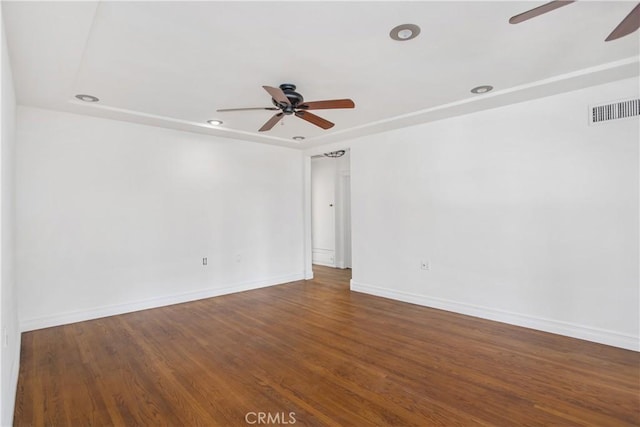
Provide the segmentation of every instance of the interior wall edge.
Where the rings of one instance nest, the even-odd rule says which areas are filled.
[[[0,350],[0,426],[12,425],[18,381],[21,351],[17,301],[17,281],[15,271],[15,160],[16,138],[16,113],[17,107],[13,64],[7,44],[5,17],[5,2],[0,5],[0,37],[1,41],[0,76],[0,90],[1,94],[0,111],[0,135],[1,139],[0,162],[0,271],[0,330],[2,344]]]
[[[399,291],[383,287],[351,280],[350,287],[351,291],[359,292],[376,296],[456,313],[547,332],[640,352],[640,337],[614,331],[566,322],[512,312],[424,295]]]

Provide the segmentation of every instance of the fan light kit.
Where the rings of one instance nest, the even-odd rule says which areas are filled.
[[[492,90],[493,88],[492,86],[488,85],[482,85],[484,86],[479,86],[472,89],[471,90],[472,93],[477,94],[483,94],[488,92]]]
[[[100,100],[96,97],[91,95],[83,94],[77,94],[79,95],[75,95],[75,98],[85,102],[97,102]]]
[[[272,98],[273,107],[256,107],[242,108],[218,109],[217,112],[260,110],[280,111],[270,118],[258,131],[262,132],[270,130],[286,115],[294,115],[304,120],[325,130],[334,126],[334,123],[329,121],[307,111],[309,110],[330,109],[354,108],[356,104],[350,99],[338,99],[308,102],[304,102],[302,95],[295,91],[297,85],[285,83],[278,87],[262,86]]]
[[[213,126],[219,126],[223,124],[223,122],[219,120],[209,120],[206,122]]]
[[[640,2],[630,12],[607,37],[604,42],[607,42],[618,39],[637,31],[640,26]],[[527,11],[514,16],[509,19],[509,23],[514,24],[518,24],[533,18],[552,11],[561,7],[566,6],[575,2],[575,0],[555,0]]]
[[[337,150],[339,151],[327,152],[329,153],[324,153],[324,156],[332,158],[336,158],[341,157],[345,154],[345,150]]]
[[[417,37],[420,33],[420,27],[414,24],[403,24],[397,26],[392,29],[389,35],[393,40],[400,41],[405,41],[413,39]]]

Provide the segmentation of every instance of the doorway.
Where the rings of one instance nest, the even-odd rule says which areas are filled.
[[[350,156],[348,150],[340,150],[336,152],[332,152],[330,156],[324,155],[312,156],[311,161],[311,238],[312,264],[342,269],[351,268],[352,263],[351,248],[351,199]]]

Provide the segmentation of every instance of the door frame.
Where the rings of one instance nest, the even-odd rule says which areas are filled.
[[[303,153],[303,223],[304,233],[303,240],[304,264],[303,268],[305,279],[309,280],[313,278],[312,248],[311,205],[311,157],[321,155],[327,152],[339,150],[349,150],[351,156],[351,146],[348,144],[331,144],[331,145],[320,147],[314,147],[309,149]],[[353,265],[353,236],[351,239],[351,259]],[[342,182],[342,174],[337,178]],[[351,158],[350,160],[350,171],[351,169]]]

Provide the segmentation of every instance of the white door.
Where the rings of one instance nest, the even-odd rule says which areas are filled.
[[[335,211],[336,167],[335,159],[323,157],[312,158],[311,165],[311,201],[312,241],[312,263],[317,264],[335,267],[336,236]]]

